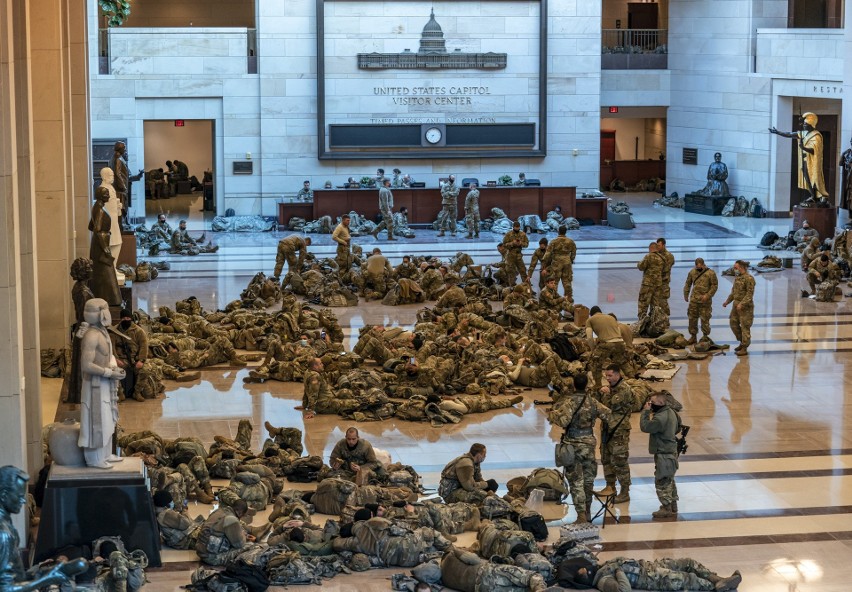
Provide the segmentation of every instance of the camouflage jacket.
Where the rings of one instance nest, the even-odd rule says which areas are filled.
[[[658,253],[654,252],[650,252],[637,264],[637,268],[643,272],[642,286],[651,287],[655,287],[660,286],[663,280],[663,270],[665,259]]]
[[[712,269],[706,268],[702,272],[694,268],[688,274],[683,290],[684,298],[692,302],[709,304],[718,287],[718,280],[716,274]]]
[[[521,230],[517,231],[511,230],[505,234],[502,243],[508,251],[513,251],[520,252],[530,244],[527,235]]]
[[[747,273],[743,273],[735,278],[728,301],[732,301],[738,304],[752,305],[755,285],[754,277]]]
[[[609,392],[601,395],[601,403],[611,410],[612,416],[608,423],[607,429],[611,436],[617,434],[622,434],[630,431],[631,427],[630,419],[635,403],[635,397],[631,388],[625,380],[621,379],[616,385],[609,387]]]
[[[543,264],[545,267],[550,266],[553,262],[554,258],[563,263],[568,262],[564,259],[568,258],[570,263],[573,263],[576,257],[576,245],[574,241],[568,237],[558,236],[549,243],[543,259]]]
[[[610,409],[584,393],[573,393],[568,395],[564,395],[557,400],[547,419],[553,424],[564,429],[563,440],[567,441],[571,440],[594,444],[595,440],[593,429],[595,420],[599,417],[605,420],[610,420],[612,416]]]

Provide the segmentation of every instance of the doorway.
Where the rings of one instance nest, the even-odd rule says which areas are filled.
[[[159,213],[166,213],[170,223],[178,219],[201,220],[215,216],[215,190],[213,170],[215,159],[214,126],[215,120],[147,120],[143,122],[144,145],[145,215],[148,223],[154,221]],[[187,175],[182,175],[176,161],[186,165]],[[168,164],[170,160],[177,171],[170,174]]]
[[[628,27],[631,37],[631,45],[640,47],[644,50],[654,49],[658,44],[659,12],[659,6],[655,3],[644,3],[628,2]]]

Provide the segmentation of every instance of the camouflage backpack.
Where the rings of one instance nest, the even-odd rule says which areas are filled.
[[[509,516],[512,512],[511,504],[505,500],[496,496],[487,496],[482,505],[481,513],[482,517],[490,519],[498,517],[502,517]]]
[[[340,515],[341,511],[357,487],[353,482],[338,478],[329,478],[322,481],[318,485],[315,493],[311,500],[317,512],[330,515]]]
[[[815,292],[816,300],[822,302],[833,302],[834,300],[837,286],[836,282],[826,281],[817,285]]]
[[[394,463],[385,467],[388,474],[388,484],[392,487],[404,487],[414,491],[420,491],[420,476],[413,467],[399,463]]]
[[[550,501],[562,500],[568,493],[568,489],[563,474],[555,469],[547,468],[537,468],[528,476],[522,487],[525,497],[528,497],[530,492],[534,489],[539,489],[544,491],[545,495],[544,499]]]
[[[512,549],[517,545],[522,545],[532,550],[536,548],[534,534],[522,530],[513,522],[506,520],[497,520],[480,527],[477,539],[479,547],[477,551],[479,556],[487,559],[495,555],[508,558]]]

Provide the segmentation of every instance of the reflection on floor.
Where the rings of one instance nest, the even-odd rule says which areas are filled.
[[[632,500],[616,509],[623,522],[603,529],[603,558],[622,554],[644,558],[690,555],[725,575],[739,568],[745,577],[740,591],[848,591],[852,573],[849,558],[852,541],[852,434],[847,423],[852,417],[846,394],[852,391],[852,315],[846,298],[835,304],[800,298],[800,288],[808,286],[796,267],[757,277],[755,323],[749,357],[720,356],[707,360],[686,362],[671,382],[660,383],[684,403],[683,420],[692,427],[679,474],[680,512],[677,522],[650,522],[650,513],[658,507],[653,485],[653,465],[635,415],[631,440]],[[786,234],[791,220],[708,217],[651,205],[652,194],[619,195],[631,205],[638,226],[633,232],[596,226],[571,233],[578,243],[574,288],[576,302],[600,306],[628,322],[635,318],[640,273],[635,267],[651,240],[664,235],[677,261],[672,273],[672,325],[681,331],[686,329],[686,306],[680,289],[695,257],[702,257],[719,273],[741,257],[755,263],[765,255],[755,245],[767,229]],[[128,430],[153,429],[167,437],[196,435],[209,443],[215,434],[234,435],[240,418],[252,420],[256,447],[265,437],[263,422],[303,429],[306,453],[327,455],[349,424],[332,416],[306,420],[295,408],[301,400],[301,384],[242,384],[247,369],[209,369],[196,384],[167,383],[166,399],[121,404],[121,422]],[[546,422],[546,411],[531,402],[542,394],[531,392],[518,409],[466,417],[460,424],[441,428],[395,420],[358,425],[364,437],[422,473],[427,486],[435,487],[443,464],[478,440],[489,445],[484,472],[500,481],[552,464],[553,444],[560,434]],[[173,266],[152,283],[135,286],[136,305],[148,312],[194,294],[207,309],[222,307],[237,296],[255,271],[272,272],[277,241],[288,232],[257,234],[212,234],[213,242],[222,246],[217,254],[187,258],[165,255]],[[496,260],[497,236],[486,234],[480,240],[437,239],[433,231],[418,231],[416,239],[391,243],[362,236],[354,241],[370,248],[377,245],[396,262],[403,254],[428,252],[446,258],[464,249],[480,264]],[[356,308],[335,310],[349,338],[367,323],[413,325],[417,306],[385,307],[378,303],[363,303]],[[335,578],[323,586],[333,590],[388,590],[387,571]],[[721,303],[729,292],[732,278],[720,275],[711,332],[717,342],[734,343]],[[182,563],[150,575],[152,590],[173,590],[188,582],[188,568]],[[328,236],[320,236],[311,250],[324,257],[335,252]]]

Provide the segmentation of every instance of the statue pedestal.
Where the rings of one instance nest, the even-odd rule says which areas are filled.
[[[706,196],[696,193],[687,193],[684,197],[684,208],[686,212],[708,215],[721,215],[723,208],[731,197],[716,197]]]
[[[35,562],[54,557],[56,550],[67,545],[91,545],[93,541],[102,536],[120,536],[128,550],[140,549],[145,552],[152,567],[161,567],[159,533],[148,483],[147,471],[141,459],[127,456],[110,471],[86,467],[51,466],[45,494],[35,551]]]
[[[802,207],[798,205],[793,206],[794,221],[793,224],[793,230],[801,229],[803,220],[808,220],[810,227],[816,230],[819,234],[820,241],[824,241],[827,238],[832,239],[834,238],[837,219],[837,209],[834,207]]]

